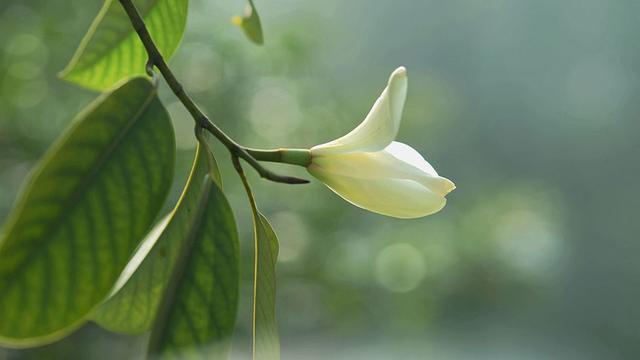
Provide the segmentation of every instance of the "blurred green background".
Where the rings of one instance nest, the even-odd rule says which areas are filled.
[[[255,147],[309,147],[341,136],[359,123],[383,88],[391,71],[400,64],[408,67],[410,86],[399,140],[415,147],[444,175],[458,184],[445,209],[436,215],[408,222],[379,216],[349,205],[316,181],[306,186],[285,186],[250,177],[260,205],[280,236],[281,252],[278,270],[278,313],[284,359],[632,359],[640,357],[640,265],[638,261],[640,192],[636,187],[640,173],[640,41],[640,2],[595,0],[303,1],[286,0],[256,1],[267,39],[263,47],[253,46],[228,19],[242,11],[243,1],[192,0],[187,34],[171,65],[190,93],[223,129],[243,144]],[[96,94],[56,79],[56,73],[64,67],[99,8],[102,1],[1,0],[0,5],[0,221],[4,221],[19,188],[35,162],[72,119]],[[58,344],[25,351],[0,349],[0,359],[134,359],[144,351],[145,337],[124,338],[89,324]],[[228,194],[238,216],[243,248],[243,295],[233,357],[244,360],[250,353],[251,238],[249,209],[224,151],[219,149]],[[193,154],[192,120],[164,86],[161,95],[174,120],[179,148],[176,183],[166,208],[176,199]],[[273,165],[279,171],[306,177],[305,170]]]

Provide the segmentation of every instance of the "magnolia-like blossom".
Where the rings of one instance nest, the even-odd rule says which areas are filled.
[[[405,144],[394,141],[398,132],[407,91],[407,76],[405,67],[399,67],[390,76],[388,84],[362,123],[346,135],[330,142],[310,148],[311,162],[307,168],[311,175],[320,180],[334,192],[349,202],[359,207],[384,215],[400,218],[417,218],[438,212],[445,206],[446,200],[445,196],[455,188],[454,183],[446,178],[439,176],[433,167],[413,148]]]

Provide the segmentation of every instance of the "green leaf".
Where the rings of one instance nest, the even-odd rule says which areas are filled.
[[[174,170],[175,142],[172,126],[168,114],[156,96],[156,89],[147,79],[135,78],[111,93],[101,96],[80,115],[66,133],[45,155],[30,177],[0,238],[0,342],[13,346],[31,346],[52,341],[65,335],[83,323],[84,319],[107,295],[133,252],[155,218],[171,185]]]
[[[117,0],[106,0],[102,8],[90,27],[67,67],[60,74],[61,78],[88,88],[101,91],[110,88],[121,79],[137,75],[145,74],[145,67],[147,60],[147,54],[132,26],[127,15]],[[142,16],[155,43],[163,56],[167,59],[175,52],[183,35],[187,18],[188,0],[135,0],[134,3]]]
[[[236,25],[240,27],[248,38],[253,42],[260,45],[264,42],[263,35],[260,18],[254,5],[253,0],[248,0],[243,16],[236,16],[232,18],[232,22]]]
[[[239,282],[239,262],[237,229],[229,203],[219,187],[207,175],[202,185],[193,214],[193,221],[185,230],[174,269],[165,291],[152,329],[149,346],[149,354],[154,357],[183,359],[188,358],[208,359],[226,358],[236,318]]]
[[[208,162],[210,157],[213,162],[213,166],[217,166],[213,157],[200,143],[196,150],[196,154],[190,174],[181,196],[173,211],[156,225],[142,243],[140,247],[121,275],[109,298],[92,314],[92,319],[102,326],[111,331],[129,334],[135,334],[144,332],[150,329],[156,316],[158,307],[172,272],[180,247],[181,242],[194,226],[202,221],[198,216],[203,216],[196,211],[206,174],[208,174]],[[214,167],[211,171],[219,178],[218,168]]]
[[[254,214],[255,240],[256,251],[255,260],[253,318],[253,347],[254,359],[267,360],[280,359],[280,350],[278,330],[275,312],[276,284],[275,267],[279,248],[277,236],[266,218],[256,210]]]
[[[279,248],[278,239],[269,222],[258,210],[254,196],[238,160],[236,158],[234,164],[241,178],[248,197],[253,216],[255,249],[254,262],[254,285],[252,318],[253,338],[253,360],[280,360],[280,348],[277,321],[275,312],[276,292],[276,278],[275,269]]]

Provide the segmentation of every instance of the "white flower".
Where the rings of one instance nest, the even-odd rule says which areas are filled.
[[[307,170],[337,194],[354,205],[384,215],[400,218],[415,218],[432,214],[442,209],[446,202],[445,195],[456,188],[453,182],[438,175],[434,168],[415,150],[406,144],[394,141],[398,132],[407,90],[407,76],[405,67],[399,67],[390,76],[388,84],[362,123],[346,135],[333,141],[311,148],[311,162]]]

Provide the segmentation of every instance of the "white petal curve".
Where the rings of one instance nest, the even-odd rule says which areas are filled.
[[[405,163],[424,172],[426,174],[434,176],[438,176],[438,174],[431,164],[427,162],[421,154],[409,145],[396,141],[394,141],[384,149],[384,152],[400,161]]]
[[[384,215],[399,218],[417,218],[432,214],[442,209],[446,203],[446,198],[431,191],[419,183],[409,180],[382,178],[375,179],[357,178],[347,176],[331,175],[327,176],[321,171],[309,167],[309,172],[314,176],[325,183],[330,189],[347,201],[361,208]]]
[[[357,127],[347,134],[337,139],[327,143],[315,146],[311,150],[312,154],[324,155],[356,151],[373,151],[382,150],[394,140],[398,132],[407,91],[407,87],[408,81],[405,67],[399,67],[390,76],[387,86],[376,101],[368,114],[365,118]]]
[[[417,151],[408,145],[394,141],[384,150],[385,156],[390,156],[398,160],[395,164],[395,170],[399,173],[404,173],[410,176],[414,180],[419,182],[426,186],[431,190],[444,196],[455,189],[455,184],[450,180],[438,175],[436,171],[426,159]]]
[[[383,150],[375,152],[355,152],[325,156],[313,156],[310,168],[323,173],[325,177],[340,176],[361,179],[384,179],[411,180],[419,183],[430,191],[442,196],[453,190],[455,186],[451,181],[438,175],[434,168],[413,148],[400,142],[393,142]]]

